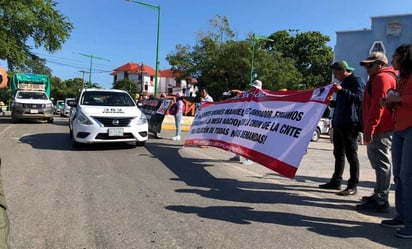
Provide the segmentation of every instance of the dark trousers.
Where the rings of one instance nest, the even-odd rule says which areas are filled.
[[[333,128],[333,143],[334,147],[333,152],[335,159],[335,170],[331,180],[336,182],[341,183],[342,179],[342,175],[345,167],[345,156],[349,163],[350,167],[350,176],[347,187],[350,188],[354,187],[358,184],[359,180],[359,161],[357,152],[358,150],[358,136],[359,132],[353,128]]]

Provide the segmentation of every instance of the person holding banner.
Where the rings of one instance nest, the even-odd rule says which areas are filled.
[[[178,92],[176,95],[176,103],[175,101],[176,108],[176,112],[174,115],[175,120],[175,124],[176,132],[174,137],[172,137],[172,140],[177,141],[179,141],[181,138],[181,122],[183,118],[184,106],[185,104],[183,100],[183,96],[181,92]]]
[[[200,94],[200,102],[197,108],[199,108],[196,110],[200,110],[202,104],[208,102],[214,102],[214,100],[208,93],[208,92],[207,88],[202,88]],[[201,145],[198,147],[203,148],[207,148],[209,147],[205,145]]]
[[[369,76],[366,86],[363,98],[362,111],[363,119],[364,141],[367,147],[367,155],[371,165],[375,171],[376,181],[373,195],[362,197],[362,203],[357,205],[356,208],[363,211],[386,211],[389,207],[388,197],[391,183],[391,161],[390,156],[392,141],[392,137],[393,123],[390,111],[379,104],[379,100],[387,95],[387,91],[392,88],[396,88],[397,80],[397,72],[391,67],[387,67],[388,60],[385,54],[381,52],[373,52],[368,56],[366,60],[361,61],[360,65],[364,67]]]
[[[392,157],[393,171],[395,186],[395,218],[381,221],[381,225],[392,228],[398,228],[395,234],[398,237],[406,239],[412,239],[412,147],[412,120],[411,116],[412,110],[412,44],[405,44],[398,47],[393,55],[392,64],[394,69],[399,71],[399,83],[396,89],[390,89],[387,94],[386,98],[382,98],[380,102],[383,105],[391,109],[393,113],[394,129],[392,143]]]
[[[152,118],[152,122],[154,122],[153,127],[154,125],[153,133],[156,139],[160,139],[162,138],[161,133],[161,128],[163,120],[164,120],[165,114],[164,112],[159,111],[163,105],[164,99],[165,101],[166,96],[163,92],[160,96],[159,103],[157,107],[158,111]]]
[[[236,155],[230,158],[228,160],[241,162],[241,163],[246,165],[253,164],[253,161],[252,161],[248,159],[244,159],[239,155],[236,154]],[[262,90],[262,82],[259,80],[254,80],[249,86],[252,88],[249,90],[253,91],[257,89]],[[245,91],[234,89],[229,91],[232,94],[238,95],[242,95],[244,92]]]
[[[357,185],[359,181],[359,173],[358,144],[358,135],[361,129],[360,124],[361,121],[357,111],[360,109],[364,88],[364,82],[360,77],[353,75],[354,68],[350,67],[346,61],[337,61],[332,65],[333,75],[341,84],[335,84],[336,88],[336,100],[330,102],[331,107],[335,107],[332,120],[333,134],[333,152],[335,159],[335,167],[333,175],[329,182],[318,186],[323,189],[332,189],[341,190],[342,177],[345,165],[345,155],[350,165],[350,177],[346,189],[337,193],[337,195],[345,196],[357,194]]]

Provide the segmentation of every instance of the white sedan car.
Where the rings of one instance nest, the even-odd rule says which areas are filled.
[[[328,118],[321,118],[319,122],[318,123],[317,127],[314,132],[312,136],[311,141],[316,142],[314,141],[318,141],[321,135],[325,134],[329,134],[330,132],[331,124],[331,120]]]
[[[81,144],[120,142],[132,142],[139,146],[143,146],[148,138],[148,123],[145,114],[141,112],[132,98],[126,91],[113,89],[83,89],[77,101],[70,101],[69,105],[73,107],[69,120],[70,135],[73,147],[76,147]]]

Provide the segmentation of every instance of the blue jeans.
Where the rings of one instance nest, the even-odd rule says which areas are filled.
[[[181,113],[179,113],[174,116],[175,118],[175,124],[176,132],[176,136],[181,136],[181,121],[183,117],[183,114]]]
[[[403,221],[407,229],[412,229],[412,127],[411,127],[402,131],[396,131],[393,133],[392,148],[393,172],[395,184],[395,201],[396,217]]]

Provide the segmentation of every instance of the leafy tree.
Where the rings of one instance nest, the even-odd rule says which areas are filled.
[[[223,43],[235,37],[235,35],[234,31],[230,28],[230,24],[228,18],[225,16],[216,15],[211,19],[209,21],[209,28],[208,32],[205,33],[201,32],[198,34],[200,40],[207,38],[217,43]]]
[[[188,45],[184,46],[180,44],[176,45],[176,51],[175,53],[171,53],[166,56],[166,59],[172,67],[173,70],[178,71],[182,73],[181,77],[184,78],[196,75],[195,69],[194,69],[193,65],[194,65],[193,61],[192,50],[191,46]]]
[[[79,78],[67,79],[69,80],[62,81],[60,78],[56,77],[52,77],[50,78],[51,84],[51,96],[55,101],[59,100],[63,100],[66,98],[73,97],[77,97],[83,88],[84,82],[83,84],[83,79]],[[93,88],[100,88],[100,85],[96,83],[91,84],[87,83],[89,84],[84,86],[84,87]]]
[[[243,79],[247,79],[246,74],[247,62],[243,65],[235,62],[240,58],[244,58],[243,54],[248,49],[244,50],[245,43],[237,43],[230,39],[234,37],[234,32],[230,29],[229,20],[225,17],[217,16],[210,20],[211,28],[207,33],[201,33],[198,35],[199,39],[198,43],[193,47],[180,45],[176,45],[176,52],[168,54],[166,58],[173,68],[182,72],[184,77],[191,76],[196,77],[200,87],[208,87],[210,95],[217,99],[221,96],[222,92],[231,88],[240,86]]]
[[[316,87],[330,81],[331,77],[330,65],[333,59],[333,50],[325,44],[331,40],[328,36],[324,36],[319,32],[314,31],[301,33],[297,30],[291,30],[287,31],[283,30],[274,33],[268,37],[274,41],[267,43],[266,48],[273,53],[279,52],[283,57],[292,59],[297,70],[302,74],[303,78],[300,83],[306,88]]]
[[[9,70],[13,71],[18,68],[28,67],[33,59],[37,58],[31,50],[33,47],[37,48],[42,47],[49,52],[53,52],[59,50],[64,42],[68,39],[69,35],[73,28],[73,26],[56,8],[57,3],[53,0],[37,1],[15,0],[0,0],[0,38],[0,60],[6,60]]]
[[[76,78],[63,81],[61,81],[61,79],[57,77],[51,77],[50,82],[51,80],[51,97],[55,100],[64,100],[65,98],[78,96],[80,91],[82,88],[83,84],[83,80],[80,78]]]
[[[136,96],[136,95],[139,91],[136,83],[129,79],[125,79],[118,81],[113,84],[113,89],[118,89],[127,91],[131,96]]]
[[[27,72],[25,73],[41,74],[48,75],[50,78],[52,75],[52,70],[48,67],[46,65],[46,60],[37,56],[33,56],[33,57],[27,59],[25,63],[26,64],[21,66],[17,68],[16,67],[16,71]]]
[[[173,68],[182,72],[184,76],[192,76],[197,78],[199,87],[207,87],[211,96],[217,100],[222,96],[222,92],[232,89],[247,89],[250,79],[252,44],[252,34],[245,40],[238,41],[231,39],[236,36],[230,27],[227,17],[217,16],[211,20],[211,28],[208,32],[200,34],[197,44],[192,46],[176,45],[176,51],[168,54],[166,59]],[[274,32],[269,38],[273,41],[260,40],[256,41],[254,53],[254,67],[263,83],[264,89],[277,90],[282,88],[293,89],[298,89],[315,87],[330,81],[331,74],[329,67],[333,56],[331,48],[326,45],[330,38],[322,35],[318,32],[311,32],[299,33],[295,30]]]

